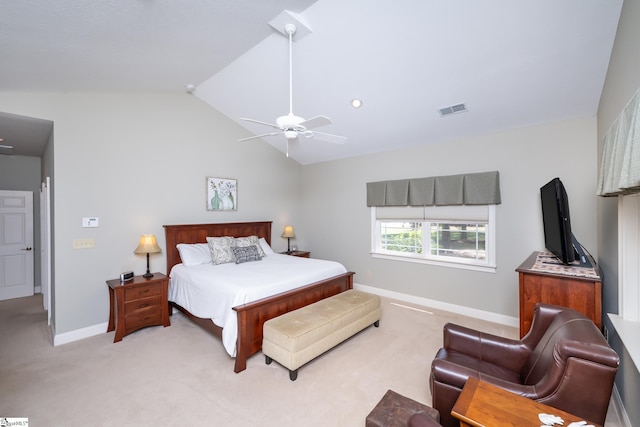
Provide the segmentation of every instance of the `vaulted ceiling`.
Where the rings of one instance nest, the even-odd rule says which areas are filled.
[[[516,2],[509,0],[401,0],[395,1],[347,0],[183,0],[179,2],[162,0],[79,2],[72,0],[11,0],[0,2],[0,48],[3,64],[0,68],[0,91],[41,92],[111,92],[184,91],[187,85],[194,85],[193,93],[247,129],[246,137],[271,132],[272,128],[238,119],[246,117],[270,123],[289,112],[288,40],[277,27],[290,18],[309,33],[293,35],[293,113],[307,119],[320,114],[330,117],[334,123],[317,130],[348,137],[343,145],[302,137],[289,145],[290,157],[302,164],[343,158],[535,124],[596,115],[623,0],[543,0]],[[242,144],[269,144],[286,153],[285,136],[276,135],[237,143]],[[13,127],[15,116],[11,111],[0,113],[0,138]],[[438,109],[464,103],[468,111],[443,117]],[[364,102],[359,110],[350,106],[354,97]],[[19,136],[17,142],[14,154],[21,154]]]

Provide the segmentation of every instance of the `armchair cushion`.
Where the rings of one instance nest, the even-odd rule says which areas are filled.
[[[525,397],[539,401],[600,424],[604,423],[619,359],[591,320],[571,309],[544,304],[537,304],[531,329],[522,340],[511,340],[456,325],[447,324],[443,331],[443,348],[439,350],[431,366],[430,385],[433,399],[432,406],[440,412],[443,426],[455,426],[458,422],[449,414],[468,377],[475,377]]]

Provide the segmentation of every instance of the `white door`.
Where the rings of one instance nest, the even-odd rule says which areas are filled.
[[[30,296],[34,294],[34,261],[33,238],[33,193],[26,191],[8,191],[0,190],[0,300]]]

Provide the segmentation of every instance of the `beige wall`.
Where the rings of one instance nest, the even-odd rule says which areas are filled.
[[[276,233],[295,217],[299,193],[300,166],[269,145],[259,141],[237,143],[236,139],[247,136],[247,132],[190,94],[7,94],[0,97],[0,111],[54,121],[54,133],[55,239],[55,332],[60,334],[102,324],[108,320],[108,294],[105,280],[119,277],[121,271],[131,270],[140,275],[145,271],[145,257],[132,254],[142,233],[155,233],[161,248],[165,249],[163,224],[257,220],[274,220],[274,248],[284,250],[287,242]],[[238,179],[238,210],[234,212],[210,212],[205,210],[205,180],[207,176],[234,178]],[[78,238],[95,238],[95,249],[72,250],[72,240]],[[151,256],[151,270],[166,272],[164,254]],[[99,216],[99,228],[81,228],[82,217]]]
[[[512,130],[437,144],[303,167],[303,223],[296,226],[301,248],[312,251],[314,256],[339,260],[356,273],[355,282],[383,289],[518,318],[518,279],[515,270],[531,252],[544,249],[539,188],[554,177],[559,176],[567,189],[571,208],[573,231],[582,244],[596,256],[595,172],[596,168],[596,121],[594,117]],[[496,274],[372,258],[370,254],[370,210],[366,206],[366,182],[394,179],[456,174],[493,170],[500,171],[502,204],[497,207],[497,270]]]
[[[600,158],[602,151],[602,139],[612,123],[632,97],[640,86],[640,56],[637,51],[640,44],[640,1],[628,0],[624,2],[613,50],[598,112],[598,153]],[[604,274],[603,291],[603,313],[618,313],[618,243],[617,198],[598,198],[598,229],[599,261]],[[640,425],[640,407],[637,403],[640,399],[640,368],[634,364],[608,318],[605,315],[604,322],[609,331],[610,342],[621,358],[621,364],[616,380],[616,386],[627,414],[632,425]]]

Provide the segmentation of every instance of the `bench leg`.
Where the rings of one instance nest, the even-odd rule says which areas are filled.
[[[265,362],[267,365],[271,364],[273,359],[268,356],[265,355]]]
[[[295,381],[297,378],[298,371],[297,369],[295,370],[290,370],[289,373],[290,379],[291,381]]]
[[[379,320],[375,322],[374,321],[374,326],[376,327],[380,327],[379,326],[380,321]]]

